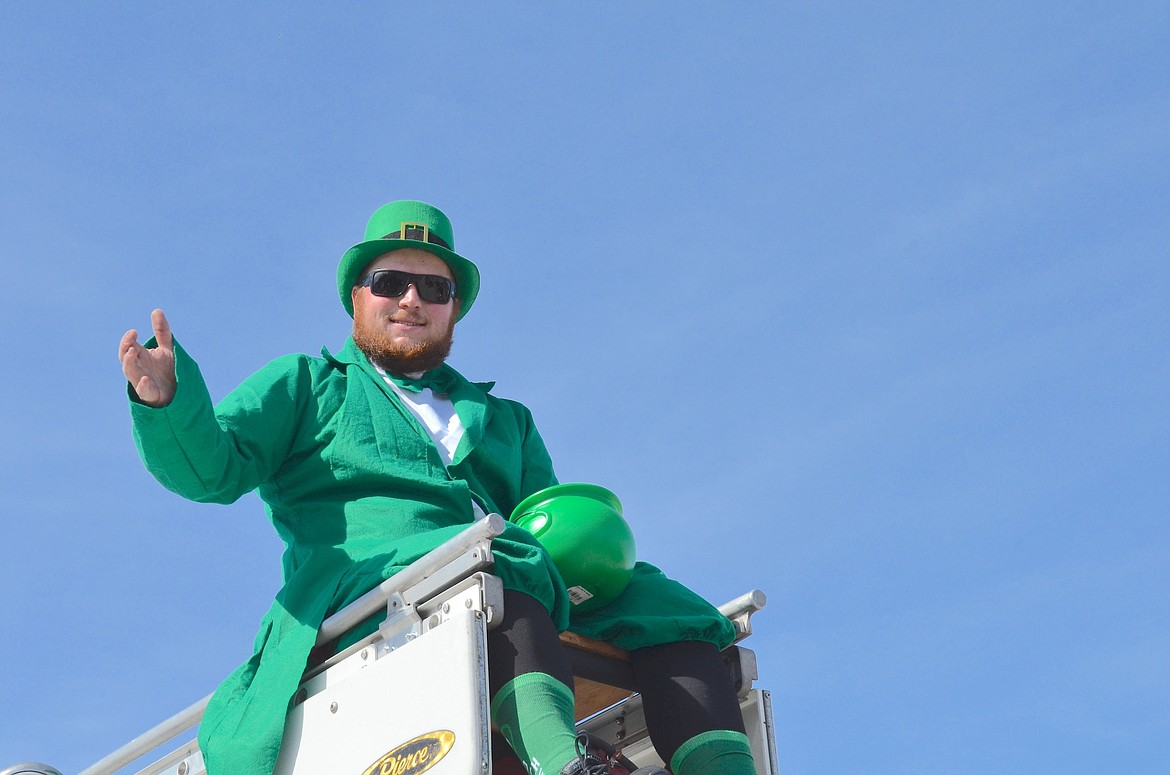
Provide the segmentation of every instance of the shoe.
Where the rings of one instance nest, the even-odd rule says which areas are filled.
[[[637,768],[631,761],[614,750],[608,743],[585,732],[580,732],[575,743],[578,758],[565,766],[560,775],[670,775],[666,769],[655,766]]]
[[[629,772],[611,769],[608,762],[589,754],[579,754],[578,758],[571,761],[562,768],[560,775],[615,775],[620,772]]]
[[[670,775],[669,771],[657,766],[639,767],[631,770],[622,765],[597,758],[589,753],[571,762],[563,768],[560,775]]]
[[[528,771],[519,758],[514,755],[505,755],[492,761],[491,769],[492,775],[528,775]]]
[[[493,759],[491,765],[491,775],[529,775],[527,768],[515,753],[505,738],[494,728],[491,733],[490,745]]]

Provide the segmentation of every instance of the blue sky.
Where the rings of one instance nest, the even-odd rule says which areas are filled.
[[[564,481],[598,481],[620,494],[644,556],[719,603],[757,586],[770,596],[751,641],[778,714],[780,763],[786,773],[1159,772],[1170,734],[1170,360],[1170,185],[1170,6],[1159,2],[815,4],[332,3],[72,4],[15,1],[0,10],[0,244],[6,283],[0,486],[4,535],[0,606],[0,766],[35,758],[75,772],[206,693],[248,655],[255,628],[279,585],[279,545],[254,494],[227,508],[183,502],[145,473],[131,442],[116,340],[161,305],[218,399],[273,356],[340,345],[349,329],[333,287],[336,262],[376,207],[397,197],[430,200],[451,214],[459,250],[481,266],[484,291],[456,333],[455,366],[532,408]]]

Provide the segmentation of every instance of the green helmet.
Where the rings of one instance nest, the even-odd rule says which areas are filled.
[[[632,530],[622,515],[620,502],[615,494],[600,485],[584,483],[568,483],[545,488],[523,500],[512,512],[509,520],[532,533],[549,553],[567,586],[574,612],[590,611],[608,604],[624,590],[633,574],[636,552]]]

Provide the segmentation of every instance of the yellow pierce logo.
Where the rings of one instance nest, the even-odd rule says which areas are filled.
[[[437,730],[417,737],[397,747],[383,756],[364,771],[362,775],[417,775],[431,769],[449,752],[455,741],[455,734],[448,730]]]

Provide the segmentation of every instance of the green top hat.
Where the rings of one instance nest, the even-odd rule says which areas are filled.
[[[469,311],[478,293],[480,285],[479,272],[475,264],[454,252],[453,229],[447,216],[435,206],[420,201],[402,200],[386,204],[373,213],[367,224],[364,241],[350,248],[342,257],[337,270],[338,292],[344,307],[352,318],[353,312],[351,292],[364,268],[377,257],[387,252],[402,248],[416,248],[430,253],[442,259],[452,271],[456,284],[456,295],[460,303],[459,320]]]

